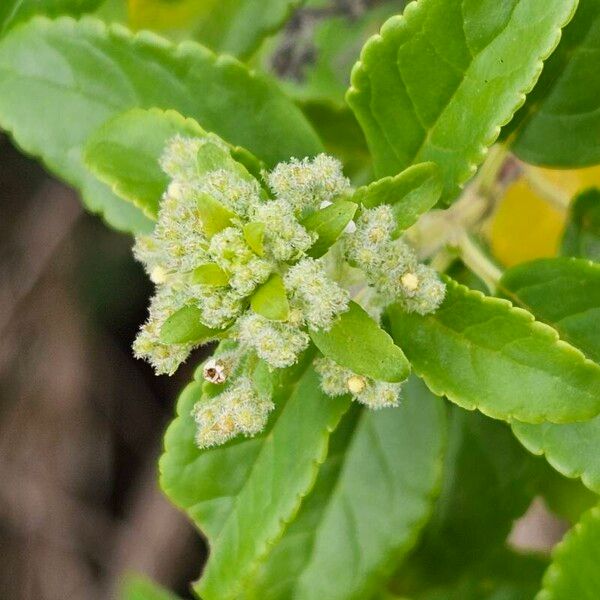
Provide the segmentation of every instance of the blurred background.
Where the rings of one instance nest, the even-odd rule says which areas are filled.
[[[3,135],[0,139],[0,525],[0,599],[98,600],[115,597],[120,576],[127,570],[142,571],[186,595],[190,581],[197,577],[205,551],[203,541],[178,511],[170,505],[157,488],[157,463],[163,431],[172,414],[175,397],[191,376],[194,358],[173,377],[155,377],[149,365],[132,357],[130,347],[139,325],[145,320],[150,285],[140,266],[131,259],[131,238],[108,229],[98,218],[83,211],[75,192],[48,176],[36,162],[24,158]]]

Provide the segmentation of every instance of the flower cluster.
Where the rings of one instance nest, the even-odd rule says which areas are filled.
[[[221,444],[240,434],[251,436],[262,430],[274,403],[255,388],[251,369],[239,367],[263,360],[272,370],[292,366],[310,343],[309,330],[328,331],[349,307],[350,291],[357,283],[340,277],[345,265],[359,268],[363,283],[363,298],[369,297],[367,311],[399,300],[407,310],[425,313],[435,309],[444,297],[444,287],[431,268],[419,263],[413,251],[394,235],[395,222],[391,208],[384,206],[360,212],[355,227],[346,227],[337,251],[318,258],[311,256],[311,248],[319,236],[307,223],[307,218],[340,198],[347,198],[353,193],[338,161],[326,155],[280,164],[257,179],[232,157],[228,146],[219,137],[209,134],[201,138],[176,137],[169,142],[160,165],[171,181],[163,197],[153,233],[136,237],[134,254],[144,265],[156,287],[147,319],[134,343],[134,354],[149,361],[158,373],[173,373],[194,347],[211,339],[229,338],[237,350],[207,361],[202,372],[206,381],[223,388],[221,392],[197,403],[193,414],[197,424],[197,443],[201,448]],[[316,360],[315,367],[321,376],[323,390],[331,396],[349,393],[358,401],[372,408],[397,405],[401,385],[378,381],[354,373],[327,358]],[[165,343],[163,333],[166,322],[178,311],[192,309],[199,315],[201,339],[183,338],[180,343]]]

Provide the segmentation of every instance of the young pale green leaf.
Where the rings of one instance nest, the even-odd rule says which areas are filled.
[[[302,505],[299,514],[276,546],[251,587],[247,597],[263,600],[348,600],[369,598],[389,575],[391,567],[401,561],[413,545],[429,513],[440,480],[445,433],[445,411],[442,401],[434,397],[418,379],[413,376],[404,387],[401,407],[377,411],[357,410],[345,417],[332,439],[327,460],[321,468],[315,487]]]
[[[368,208],[372,208],[384,204],[392,205],[399,232],[407,229],[416,222],[420,215],[426,212],[436,204],[440,197],[443,185],[439,168],[435,163],[430,162],[413,165],[394,177],[386,177],[366,186],[357,189],[352,199]]]
[[[327,357],[356,373],[381,381],[398,382],[405,380],[410,372],[410,366],[404,354],[391,338],[358,304],[351,302],[348,311],[341,314],[329,331],[323,330],[310,330],[309,334],[316,347]]]
[[[577,525],[567,533],[563,539],[555,548],[552,555],[552,562],[544,576],[542,589],[536,597],[536,600],[597,600],[600,596],[600,571],[597,567],[597,562],[600,545],[600,507],[596,506],[585,514]]]
[[[149,579],[145,577],[134,575],[127,575],[121,587],[121,591],[119,596],[120,600],[179,600],[178,596],[175,595],[154,583]]]
[[[251,307],[253,311],[269,319],[279,321],[283,321],[287,319],[289,314],[289,304],[281,275],[275,273],[263,284],[258,288],[251,298]]]
[[[596,75],[600,58],[600,0],[579,0],[577,11],[571,23],[565,28],[561,42],[556,51],[547,62],[537,85],[509,127],[512,132],[512,148],[521,159],[532,163],[558,167],[578,167],[600,163],[600,145],[597,140],[600,127],[600,78]]]
[[[199,308],[194,306],[185,306],[174,313],[166,320],[161,329],[160,338],[161,342],[168,344],[187,343],[201,343],[221,337],[225,331],[212,329],[205,326],[201,321],[202,314]]]
[[[92,210],[103,213],[108,222],[127,231],[149,230],[151,223],[138,209],[121,200],[87,171],[82,163],[82,149],[89,135],[110,118],[132,107],[174,109],[197,120],[205,130],[214,132],[230,143],[245,147],[269,166],[293,156],[313,155],[323,150],[317,136],[299,110],[277,88],[274,83],[250,71],[231,57],[218,57],[195,43],[185,42],[177,46],[146,32],[134,35],[120,26],[106,26],[96,19],[85,18],[80,21],[64,18],[53,21],[38,18],[12,30],[0,42],[0,126],[9,132],[25,151],[41,158],[50,170],[81,190],[85,202]]]
[[[557,258],[540,260],[514,267],[506,271],[500,282],[500,290],[517,303],[525,307],[540,319],[554,326],[565,340],[569,341],[594,360],[600,360],[600,265],[581,259]],[[547,423],[536,425],[515,422],[512,429],[519,439],[532,453],[545,455],[549,463],[561,473],[569,477],[580,477],[583,483],[600,494],[600,457],[597,450],[600,439],[600,416],[590,420],[580,423],[558,425]]]
[[[470,410],[475,409],[495,418],[536,423],[543,422],[566,423],[592,418],[600,412],[600,367],[584,357],[580,351],[560,339],[555,330],[537,321],[525,310],[513,307],[508,301],[485,296],[446,278],[447,285],[446,300],[436,312],[428,315],[408,314],[396,306],[389,310],[394,339],[404,350],[415,370],[435,393],[446,396],[455,403]]]
[[[193,282],[198,284],[219,287],[226,286],[229,282],[229,277],[216,263],[208,263],[201,265],[194,270],[192,274],[192,278]]]
[[[197,593],[206,600],[229,600],[238,597],[247,587],[259,565],[268,555],[287,524],[293,519],[302,499],[312,487],[320,464],[325,460],[329,436],[348,407],[348,398],[331,399],[320,391],[318,377],[308,364],[313,357],[307,356],[302,364],[275,375],[273,399],[276,407],[264,432],[250,439],[239,438],[223,446],[199,451],[194,441],[196,427],[191,414],[192,407],[201,397],[201,383],[193,383],[186,388],[178,403],[178,416],[168,429],[165,439],[165,452],[160,460],[161,487],[175,504],[185,510],[209,538],[210,556],[201,580],[196,586]]]
[[[501,126],[509,121],[540,74],[542,62],[558,44],[561,28],[571,19],[577,0],[509,0],[502,2],[465,2],[461,0],[421,0],[407,5],[403,15],[386,21],[379,34],[368,41],[352,74],[352,85],[346,96],[365,132],[373,157],[376,174],[380,177],[396,174],[412,164],[431,160],[441,166],[444,185],[443,200],[450,203],[484,158],[487,149],[497,138]]]
[[[206,137],[206,132],[192,119],[186,119],[174,111],[169,111],[133,109],[110,120],[91,135],[85,148],[84,157],[86,166],[105,183],[111,186],[118,196],[133,203],[152,219],[156,219],[161,198],[170,180],[160,167],[159,161],[169,140],[176,135],[195,137]]]
[[[202,230],[209,240],[214,235],[232,225],[232,219],[236,216],[234,212],[230,210],[220,202],[208,194],[199,192],[196,199],[201,216],[202,226]]]
[[[69,15],[78,16],[88,12],[94,11],[104,0],[3,0],[0,4],[0,36],[19,23],[24,21],[36,15],[44,15],[50,17],[54,17],[62,15]]]
[[[316,232],[319,237],[307,253],[314,258],[320,258],[336,241],[353,218],[358,207],[356,203],[343,200],[338,201],[309,215],[302,223],[307,230]]]
[[[600,189],[593,188],[578,195],[570,205],[566,226],[562,241],[561,254],[569,256],[578,257],[600,262]]]
[[[264,238],[265,224],[258,222],[249,222],[243,226],[243,232],[244,238],[252,250],[259,256],[264,256]]]

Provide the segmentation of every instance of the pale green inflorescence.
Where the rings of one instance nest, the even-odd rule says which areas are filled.
[[[400,240],[394,238],[395,222],[391,207],[384,206],[360,212],[355,227],[347,227],[337,251],[316,260],[308,254],[319,235],[303,226],[303,219],[339,198],[348,198],[352,191],[338,161],[327,155],[281,163],[259,181],[231,157],[227,144],[211,133],[203,138],[174,137],[167,145],[160,164],[170,179],[152,234],[137,237],[133,253],[144,264],[156,288],[147,319],[134,343],[134,354],[149,361],[158,373],[172,374],[196,345],[225,335],[234,343],[236,351],[207,361],[202,374],[209,383],[223,386],[223,392],[197,403],[193,415],[198,425],[196,443],[203,448],[224,443],[240,434],[251,436],[262,430],[274,405],[264,392],[258,392],[252,378],[252,367],[259,358],[272,369],[290,367],[310,344],[309,330],[328,330],[349,307],[351,289],[356,289],[357,273],[361,273],[363,306],[376,315],[389,303],[398,301],[408,310],[424,314],[436,309],[444,298],[444,286],[431,267],[418,263],[415,253]],[[324,391],[331,396],[348,394],[371,409],[398,405],[401,384],[377,381],[354,373],[325,357],[314,362]],[[197,307],[202,325],[211,329],[197,342],[165,343],[160,336],[165,323],[176,311],[185,306]],[[252,297],[274,275],[286,297],[277,299],[278,312],[264,313]]]

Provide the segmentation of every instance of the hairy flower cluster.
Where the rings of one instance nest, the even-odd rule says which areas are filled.
[[[431,268],[418,262],[415,253],[394,235],[396,225],[391,207],[384,206],[360,212],[357,220],[347,224],[339,250],[316,259],[309,255],[319,236],[304,223],[315,225],[313,214],[338,199],[350,197],[351,189],[338,161],[325,155],[282,163],[258,180],[232,158],[229,147],[218,137],[210,134],[201,138],[174,137],[168,144],[160,163],[170,182],[162,200],[153,233],[137,237],[133,253],[143,263],[157,289],[150,305],[148,317],[133,345],[136,356],[148,360],[158,373],[173,373],[197,343],[164,343],[164,339],[191,339],[164,334],[163,328],[190,318],[200,320],[190,326],[190,331],[209,331],[197,338],[203,342],[226,336],[234,348],[206,362],[201,373],[206,381],[223,388],[223,392],[197,403],[192,414],[197,424],[197,444],[201,449],[223,443],[240,434],[251,436],[262,430],[274,403],[253,384],[252,373],[259,358],[271,369],[290,367],[310,344],[309,330],[328,331],[349,307],[350,290],[361,284],[369,309],[378,314],[390,302],[399,302],[408,310],[424,313],[434,310],[444,298],[444,287]],[[401,384],[378,381],[356,374],[325,357],[315,362],[322,388],[330,396],[348,394],[371,409],[398,405]]]
[[[202,400],[195,405],[192,413],[197,425],[196,442],[199,448],[205,448],[225,443],[240,434],[250,437],[262,431],[267,421],[268,415],[274,408],[274,404],[270,399],[260,395],[255,389],[251,380],[246,377],[239,377],[227,389],[217,396],[206,400]]]
[[[378,409],[399,406],[402,383],[391,383],[379,381],[355,373],[350,370],[339,365],[327,357],[314,360],[315,369],[320,376],[322,390],[328,395],[334,397],[349,394],[357,401],[372,409]]]
[[[346,237],[346,254],[349,260],[363,271],[369,284],[381,295],[385,303],[399,302],[406,311],[426,314],[435,311],[443,301],[445,294],[445,285],[440,280],[434,269],[419,262],[414,251],[400,239],[394,239],[395,221],[390,205],[382,205],[376,208],[364,210],[358,219],[356,230],[353,234]]]

